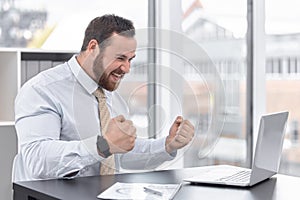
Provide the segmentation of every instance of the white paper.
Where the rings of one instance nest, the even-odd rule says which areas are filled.
[[[106,190],[97,196],[97,198],[106,199],[110,199],[123,200],[127,199],[144,200],[167,200],[172,199],[180,188],[181,184],[160,184],[138,183],[123,183],[117,182]],[[149,188],[158,191],[163,194],[160,195],[149,192],[148,192],[143,188]]]

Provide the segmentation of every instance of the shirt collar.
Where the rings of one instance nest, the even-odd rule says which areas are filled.
[[[68,61],[68,64],[72,72],[76,78],[77,80],[89,94],[91,94],[99,87],[97,83],[85,72],[79,64],[76,58],[77,54],[76,55],[72,55],[74,56]],[[103,89],[108,99],[110,100],[112,96],[112,92],[106,91],[108,90]]]
[[[74,55],[68,62],[68,64],[72,72],[76,78],[77,80],[89,94],[91,94],[98,88],[98,84],[84,71],[77,61],[76,56],[78,55]]]

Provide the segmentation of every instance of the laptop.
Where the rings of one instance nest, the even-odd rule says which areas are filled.
[[[199,167],[199,175],[184,179],[184,181],[192,183],[205,184],[214,184],[235,186],[239,186],[243,187],[252,186],[269,178],[276,174],[278,172],[282,150],[284,137],[288,116],[289,112],[280,112],[261,116],[260,123],[253,164],[251,169],[240,167],[228,165],[218,165]]]

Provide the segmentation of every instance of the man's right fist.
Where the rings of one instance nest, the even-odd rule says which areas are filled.
[[[111,154],[118,153],[125,153],[133,149],[135,144],[136,134],[136,129],[133,124],[134,123],[130,120],[126,120],[123,115],[120,115],[116,117],[111,119],[108,126],[107,131],[103,136],[107,141],[109,145],[110,149]]]

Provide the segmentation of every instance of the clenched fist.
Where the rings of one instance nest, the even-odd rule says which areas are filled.
[[[134,123],[130,120],[126,120],[123,115],[120,115],[110,120],[106,133],[103,136],[107,141],[109,145],[110,149],[111,154],[118,153],[125,153],[133,149],[135,144],[136,134],[136,129],[133,124]]]
[[[172,125],[170,129],[169,134],[166,139],[165,147],[167,152],[170,153],[185,146],[191,141],[194,136],[194,131],[195,133],[194,127],[191,123],[191,122],[187,120],[182,120],[184,119],[180,116],[178,116]]]

